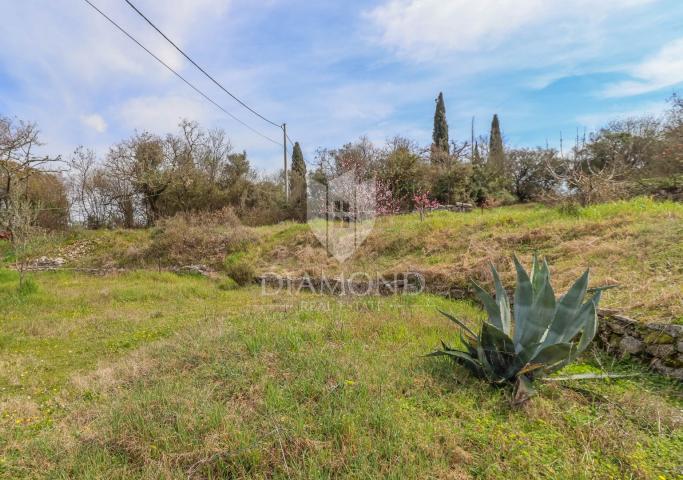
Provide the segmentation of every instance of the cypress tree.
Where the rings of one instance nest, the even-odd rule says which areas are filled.
[[[306,166],[301,148],[299,142],[295,142],[292,155],[292,162],[290,180],[290,188],[293,211],[293,215],[295,219],[302,222],[306,221],[307,188],[306,179]]]
[[[477,142],[474,143],[474,148],[471,161],[472,164],[480,164],[483,162],[482,161]]]
[[[489,142],[489,155],[488,162],[490,166],[498,172],[502,172],[504,168],[504,151],[502,135],[501,134],[499,120],[497,114],[494,114],[491,127]]]
[[[436,101],[436,107],[434,117],[433,140],[433,149],[441,152],[448,153],[449,149],[448,126],[446,116],[445,105],[442,92],[440,92]]]

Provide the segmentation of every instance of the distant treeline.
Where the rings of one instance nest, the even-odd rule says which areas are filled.
[[[299,144],[295,144],[289,176],[290,199],[285,199],[284,174],[259,175],[250,164],[247,153],[234,151],[225,130],[204,130],[195,121],[182,121],[177,132],[161,136],[143,132],[113,145],[102,159],[91,150],[81,146],[67,159],[34,154],[39,142],[37,125],[0,117],[0,230],[11,230],[12,204],[23,198],[36,208],[36,224],[48,228],[63,228],[72,223],[80,223],[90,228],[145,227],[178,213],[218,211],[230,206],[245,224],[269,224],[289,219],[303,221],[306,217],[306,186],[312,181],[324,183],[336,176],[352,171],[358,180],[375,180],[380,214],[414,210],[417,197],[442,204],[471,203],[481,207],[527,201],[570,202],[583,205],[643,193],[680,192],[683,169],[683,99],[675,94],[670,100],[670,108],[659,117],[646,116],[613,122],[601,129],[574,139],[562,154],[550,148],[510,148],[504,144],[499,117],[494,114],[489,135],[462,141],[450,139],[443,96],[439,94],[436,103],[432,144],[424,148],[408,138],[396,137],[379,146],[364,138],[333,149],[321,148],[306,165]]]

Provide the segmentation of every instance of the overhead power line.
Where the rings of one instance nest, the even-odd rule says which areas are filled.
[[[275,122],[267,118],[252,108],[239,98],[228,90],[219,82],[198,64],[164,33],[146,16],[129,0],[124,1],[141,17],[178,51],[182,55],[209,79],[216,85],[241,105],[255,115],[272,125],[279,128],[283,128],[282,125]]]
[[[277,145],[282,143],[275,140],[259,131],[234,115],[219,104],[166,63],[152,52],[116,22],[102,11],[89,0],[83,0],[92,8],[146,52],[201,96],[234,120],[265,139]]]

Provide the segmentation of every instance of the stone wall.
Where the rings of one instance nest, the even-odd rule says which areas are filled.
[[[683,325],[672,325],[651,323],[647,324],[607,311],[600,311],[601,318],[598,336],[598,341],[605,349],[622,357],[634,357],[650,365],[652,369],[664,375],[683,380]]]

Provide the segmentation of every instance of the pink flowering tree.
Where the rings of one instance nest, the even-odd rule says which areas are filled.
[[[425,192],[416,194],[413,197],[413,203],[415,207],[420,214],[420,220],[423,221],[424,219],[425,213],[439,207],[441,205],[437,200],[430,198],[430,191]]]

